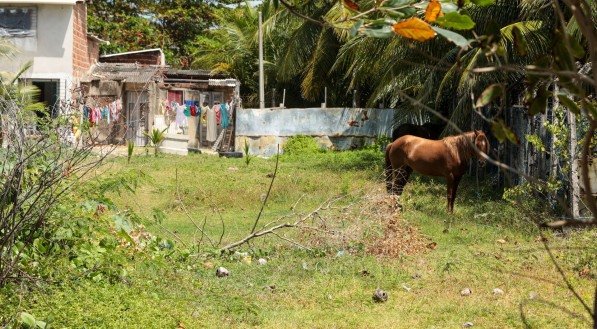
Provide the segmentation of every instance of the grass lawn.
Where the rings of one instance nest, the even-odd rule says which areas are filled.
[[[394,211],[391,197],[385,196],[380,154],[372,151],[281,157],[275,181],[258,227],[286,216],[281,222],[289,222],[311,212],[327,200],[339,196],[339,201],[304,222],[310,229],[284,229],[278,237],[268,235],[241,246],[236,251],[250,255],[228,254],[220,257],[217,248],[240,239],[250,232],[270,183],[276,160],[254,158],[247,167],[243,159],[228,159],[205,155],[173,156],[137,156],[128,165],[125,158],[114,158],[95,173],[103,179],[134,172],[143,174],[135,193],[124,192],[110,196],[121,211],[130,209],[149,232],[174,240],[177,248],[191,252],[186,258],[175,252],[170,258],[150,253],[135,254],[127,261],[127,277],[115,283],[98,282],[73,276],[55,283],[39,283],[32,288],[10,287],[0,290],[0,324],[25,311],[57,328],[198,328],[206,327],[323,328],[457,328],[470,321],[476,328],[591,328],[590,317],[564,283],[543,247],[538,230],[482,181],[477,189],[474,180],[464,180],[456,203],[450,233],[442,233],[447,217],[444,181],[414,176],[402,199],[403,211]],[[593,230],[556,235],[545,232],[556,259],[579,294],[591,307],[595,288],[597,231]],[[390,294],[387,303],[374,303],[371,297],[377,287]],[[218,266],[225,266],[232,273],[224,279],[213,275]],[[215,245],[201,237],[198,227],[205,231]],[[464,287],[472,290],[471,296],[460,296]],[[267,258],[267,265],[257,265],[256,258]],[[494,295],[493,288],[500,288],[504,294]],[[160,225],[153,219],[164,218]]]

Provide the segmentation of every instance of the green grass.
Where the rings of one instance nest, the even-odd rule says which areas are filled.
[[[457,328],[469,320],[478,328],[525,327],[521,315],[521,304],[528,326],[535,328],[590,328],[589,317],[564,285],[537,238],[539,232],[488,187],[477,188],[473,181],[464,181],[456,203],[450,233],[442,233],[447,215],[445,211],[445,184],[440,180],[414,176],[401,201],[404,209],[400,216],[405,222],[418,228],[425,242],[437,242],[435,249],[395,258],[379,257],[357,247],[341,255],[337,252],[378,237],[384,229],[375,214],[365,212],[366,197],[383,194],[381,154],[371,151],[354,152],[313,154],[306,157],[285,156],[280,159],[279,171],[260,223],[264,224],[288,214],[296,202],[296,213],[310,212],[330,197],[344,195],[337,208],[321,214],[329,226],[352,234],[353,240],[344,243],[325,237],[317,241],[291,230],[287,231],[288,237],[309,245],[312,250],[306,251],[273,236],[261,238],[239,249],[251,253],[254,259],[249,265],[233,255],[218,257],[205,246],[185,260],[148,253],[136,254],[127,263],[128,276],[122,282],[101,283],[71,277],[54,283],[38,283],[27,288],[12,286],[0,290],[0,324],[16,318],[19,312],[26,311],[58,328],[175,328],[181,323],[186,328],[216,327],[315,328]],[[254,158],[247,167],[242,159],[228,159],[202,155],[181,156],[135,156],[128,166],[125,158],[114,159],[95,174],[103,178],[134,169],[146,174],[136,192],[110,195],[120,209],[128,208],[140,215],[140,220],[153,234],[173,238],[151,219],[155,208],[167,215],[162,225],[189,245],[195,244],[200,236],[188,216],[200,225],[206,220],[205,231],[217,242],[222,234],[220,214],[225,227],[221,245],[240,239],[250,231],[270,182],[276,159]],[[578,267],[588,266],[595,274],[595,231],[571,232],[566,238],[547,234],[560,263],[583,298],[591,304],[595,281],[578,275]],[[370,296],[378,287],[390,293],[388,303],[374,304]],[[230,277],[219,279],[214,274],[216,266],[224,266],[232,272]],[[553,302],[580,316],[571,316],[547,302]],[[466,287],[472,288],[472,296],[461,297],[460,290]],[[265,266],[256,265],[255,259],[261,256],[269,260]],[[501,296],[493,296],[492,289],[498,287],[506,293]],[[371,275],[361,275],[364,269]]]

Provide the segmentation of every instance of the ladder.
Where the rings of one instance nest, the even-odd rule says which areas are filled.
[[[232,142],[232,138],[234,129],[232,125],[229,125],[227,128],[222,130],[219,135],[217,139],[212,147],[212,151],[230,151],[231,144]]]

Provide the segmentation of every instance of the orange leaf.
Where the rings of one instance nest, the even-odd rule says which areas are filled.
[[[435,37],[436,33],[430,26],[429,24],[418,18],[411,18],[406,20],[399,22],[393,25],[393,31],[398,34],[406,38],[413,39],[417,41],[422,42],[431,39]]]
[[[436,0],[432,0],[428,5],[425,12],[425,21],[430,22],[434,22],[437,18],[438,17],[442,15],[441,8],[441,4]]]
[[[349,9],[353,10],[354,11],[358,11],[360,7],[359,6],[358,4],[353,1],[349,0],[343,0],[344,5]]]

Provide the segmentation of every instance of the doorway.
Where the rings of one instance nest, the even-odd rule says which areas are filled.
[[[147,143],[147,138],[145,135],[146,131],[147,133],[149,108],[148,93],[144,91],[139,92],[135,91],[128,91],[126,95],[127,104],[126,107],[127,114],[126,121],[127,126],[126,135],[126,139],[134,142],[136,146],[145,146]]]

